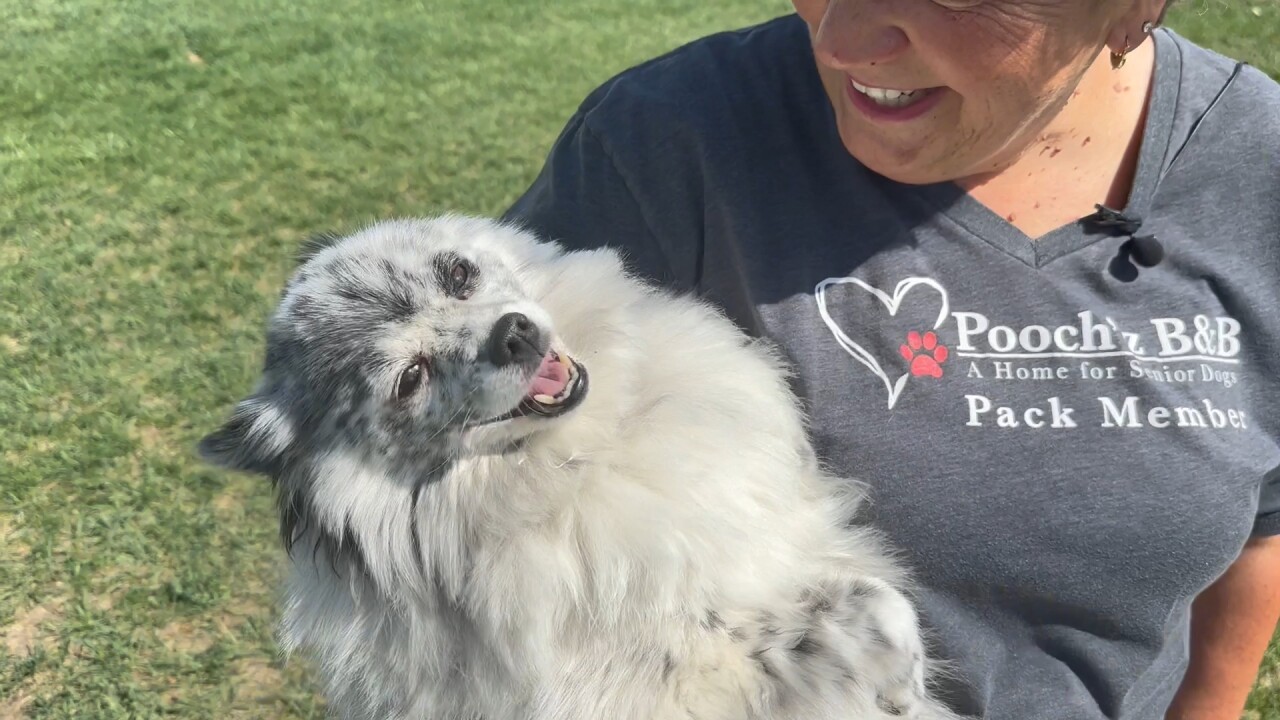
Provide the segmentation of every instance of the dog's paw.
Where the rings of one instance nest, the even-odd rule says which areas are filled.
[[[877,705],[892,715],[910,718],[925,695],[925,656],[915,609],[904,595],[889,585],[873,580],[860,580],[853,588],[851,595],[861,606],[841,620],[841,626],[850,638],[867,646],[869,656],[875,667]]]
[[[791,718],[840,716],[911,720],[958,720],[927,691],[931,662],[926,653],[917,614],[909,599],[899,589],[879,579],[866,577],[828,579],[802,593],[794,607],[778,613],[761,613],[743,626],[730,623],[729,633],[745,644],[771,699],[765,717]]]
[[[829,614],[839,636],[833,641],[846,644],[843,653],[853,664],[851,674],[873,690],[876,705],[886,716],[910,720],[950,720],[954,716],[932,697],[927,689],[928,659],[921,632],[917,612],[907,597],[896,588],[876,579],[860,578],[849,583],[831,598]]]

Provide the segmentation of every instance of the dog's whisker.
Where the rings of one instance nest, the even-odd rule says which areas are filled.
[[[461,412],[466,411],[470,414],[471,410],[466,402],[475,391],[479,389],[477,385],[471,389],[468,393],[461,398],[459,408],[448,418],[442,423],[440,427],[425,440],[428,443],[433,440],[446,430],[452,426],[453,422]],[[471,418],[468,414],[468,418],[460,424],[465,427]]]
[[[426,480],[429,481],[442,469],[455,462],[460,457],[456,454],[447,455],[443,461],[425,473]]]
[[[584,457],[588,457],[590,455],[579,453],[574,453],[568,457],[563,461],[555,466],[556,469],[561,469],[570,464]]]

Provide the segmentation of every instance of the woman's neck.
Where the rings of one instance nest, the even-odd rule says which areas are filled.
[[[1067,104],[1014,163],[995,173],[970,177],[957,182],[970,195],[1033,239],[1093,212],[1097,203],[1119,208],[1126,204],[1137,166],[1154,61],[1152,42],[1147,42],[1130,53],[1123,68],[1114,70],[1105,51],[1087,71]]]

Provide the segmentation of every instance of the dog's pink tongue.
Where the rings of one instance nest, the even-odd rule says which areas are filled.
[[[567,370],[554,354],[549,352],[544,357],[530,388],[529,395],[541,395],[555,396],[564,390],[569,380],[569,375]]]

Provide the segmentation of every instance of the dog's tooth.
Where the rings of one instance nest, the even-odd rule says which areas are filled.
[[[556,400],[552,397],[544,394],[535,394],[532,398],[536,401],[543,404],[555,404]]]

